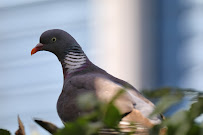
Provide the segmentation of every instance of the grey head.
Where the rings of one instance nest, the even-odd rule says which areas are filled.
[[[43,33],[42,34],[40,37],[40,43],[39,43],[32,49],[31,54],[32,55],[37,52],[40,51],[48,51],[53,53],[57,56],[60,61],[62,61],[67,53],[71,51],[74,52],[79,52],[83,53],[83,52],[80,46],[77,42],[70,34],[65,31],[58,29],[50,29],[52,30],[48,30]]]
[[[71,35],[64,31],[59,29],[51,29],[53,30],[48,30],[43,33],[42,34],[40,37],[40,43],[39,43],[32,49],[31,54],[32,55],[39,51],[48,51],[54,53],[58,58],[61,63],[63,68],[64,78],[71,73],[85,69],[90,62],[88,58],[86,56],[79,44],[77,42]]]

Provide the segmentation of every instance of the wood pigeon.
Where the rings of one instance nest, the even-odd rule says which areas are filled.
[[[155,108],[154,104],[147,99],[136,89],[128,83],[109,74],[105,71],[95,65],[91,62],[83,51],[81,47],[77,42],[71,35],[64,31],[59,29],[53,29],[43,32],[40,38],[40,42],[32,49],[31,54],[32,55],[39,51],[48,51],[54,53],[57,57],[61,64],[63,69],[64,81],[63,88],[58,100],[57,105],[57,110],[58,114],[63,122],[73,121],[77,118],[82,114],[81,110],[77,107],[77,96],[87,92],[93,93],[100,101],[108,103],[117,93],[120,89],[124,89],[125,93],[118,98],[116,100],[114,104],[119,109],[120,113],[124,116],[120,123],[126,124],[132,122],[137,122],[142,124],[147,127],[151,127],[156,124],[159,124],[163,118],[162,115],[158,115],[148,118]]]

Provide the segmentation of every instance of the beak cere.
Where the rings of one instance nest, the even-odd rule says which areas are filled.
[[[40,51],[43,46],[43,44],[41,43],[39,43],[32,49],[31,54],[32,55],[39,51]]]

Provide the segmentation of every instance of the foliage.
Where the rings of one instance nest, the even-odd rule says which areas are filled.
[[[86,113],[82,114],[77,120],[73,122],[66,122],[64,128],[59,128],[51,123],[44,121],[38,120],[34,120],[39,124],[51,133],[55,135],[80,135],[78,134],[84,135],[107,134],[121,134],[123,135],[138,134],[161,135],[165,134],[166,135],[203,135],[203,122],[197,122],[196,119],[198,117],[203,113],[203,94],[193,90],[188,89],[163,88],[157,90],[149,91],[145,90],[143,93],[146,97],[155,102],[156,102],[156,107],[155,111],[150,116],[156,115],[162,113],[166,113],[170,110],[171,106],[178,104],[178,103],[187,96],[193,97],[190,99],[191,105],[187,109],[183,109],[176,112],[171,116],[167,116],[160,125],[155,126],[149,130],[144,130],[140,132],[137,125],[135,124],[128,127],[132,128],[131,132],[127,132],[122,129],[118,126],[120,121],[122,117],[118,109],[113,104],[116,98],[120,96],[125,90],[122,90],[114,97],[110,103],[106,104],[101,102],[97,100],[95,96],[91,94],[84,94],[78,98],[78,104],[81,109]],[[8,131],[0,129],[0,135],[11,135]],[[167,132],[161,133],[162,129],[167,129]]]
[[[155,111],[151,114],[154,115],[162,113],[167,112],[169,108],[173,105],[178,103],[182,99],[186,96],[193,95],[193,97],[190,102],[195,102],[191,106],[189,110],[180,110],[173,115],[167,118],[159,125],[154,126],[150,131],[149,135],[158,135],[164,126],[167,130],[167,135],[189,135],[193,134],[198,135],[203,135],[203,123],[198,123],[194,120],[203,113],[203,99],[202,94],[190,89],[184,89],[186,90],[171,88],[163,88],[158,90],[150,91],[143,91],[144,95],[153,100],[157,102]],[[73,134],[82,134],[86,135],[97,134],[101,128],[114,128],[116,132],[119,134],[136,134],[134,133],[122,133],[117,125],[121,118],[118,110],[113,105],[113,100],[109,105],[103,104],[96,100],[94,96],[90,95],[86,95],[79,98],[79,105],[84,106],[88,108],[92,108],[94,115],[90,113],[85,115],[80,118],[75,122],[71,123],[67,123],[67,124],[63,130],[62,128],[63,134],[59,131],[57,135],[65,135],[66,133]],[[92,122],[91,119],[83,119],[86,118],[92,118],[92,116],[97,117]],[[76,132],[70,132],[75,126]],[[76,129],[84,129],[80,133]],[[105,112],[105,115],[101,114],[101,112]],[[96,101],[98,102],[91,102]],[[76,125],[79,124],[80,126]]]
[[[195,119],[202,114],[203,110],[203,97],[198,97],[197,102],[194,103],[189,110],[183,110],[176,113],[171,117],[162,122],[162,124],[157,126],[156,128],[159,127],[161,127],[166,126],[168,129],[167,134],[170,135],[202,135],[203,133],[203,122],[199,123],[196,122]],[[154,130],[155,128],[153,130],[152,128],[152,134],[154,134],[158,132],[157,130]]]
[[[202,135],[203,133],[203,120],[201,123],[196,122],[196,118],[202,114],[203,112],[203,94],[190,89],[184,90],[178,89],[174,89],[167,88],[156,91],[157,92],[159,92],[165,95],[166,96],[162,97],[158,103],[157,110],[156,108],[155,112],[161,112],[159,111],[160,109],[164,112],[165,111],[161,109],[162,107],[163,105],[167,105],[168,103],[166,102],[173,102],[173,100],[177,100],[174,102],[180,101],[175,99],[178,98],[182,99],[181,98],[188,95],[189,94],[190,96],[193,95],[191,102],[194,102],[188,110],[180,110],[170,117],[166,118],[160,125],[156,125],[153,129],[152,127],[150,134],[155,135],[159,133],[159,129],[162,127],[167,127],[167,135]],[[160,93],[155,93],[157,94],[152,94],[152,98],[155,95]],[[168,106],[167,108],[163,108],[166,110],[170,107]],[[169,99],[164,101],[163,102],[164,99]],[[166,93],[164,94],[164,90]]]
[[[4,129],[0,129],[0,135],[10,135],[10,132]]]

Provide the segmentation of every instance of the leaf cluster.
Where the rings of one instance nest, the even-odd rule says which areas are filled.
[[[133,124],[126,128],[134,129],[126,132],[123,128],[119,127],[119,121],[123,118],[119,111],[114,105],[114,101],[125,91],[121,90],[108,104],[98,101],[95,96],[89,93],[84,94],[78,98],[78,105],[85,113],[81,114],[81,116],[76,120],[72,122],[67,122],[63,128],[58,128],[53,124],[45,121],[39,120],[35,120],[37,123],[49,132],[54,135],[90,135],[103,134],[101,135],[110,134],[115,134],[128,135],[132,134],[141,135],[159,135],[157,134],[164,135],[203,135],[203,121],[197,121],[197,117],[203,114],[203,94],[194,90],[189,89],[167,88],[156,89],[158,90],[148,91],[146,90],[142,92],[146,97],[151,99],[152,101],[156,102],[156,107],[154,111],[151,115],[151,117],[162,113],[166,113],[170,110],[172,106],[177,104],[186,97],[188,96],[192,97],[190,99],[191,104],[187,109],[183,109],[178,111],[171,116],[166,117],[161,124],[157,125],[150,129],[146,130],[142,130],[141,132],[138,130],[139,124]],[[10,135],[9,131],[0,129],[0,135]],[[19,130],[25,130],[20,119],[18,119],[19,123]]]

